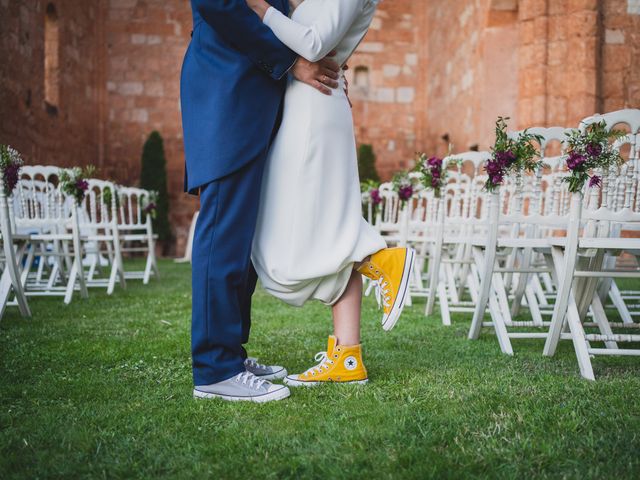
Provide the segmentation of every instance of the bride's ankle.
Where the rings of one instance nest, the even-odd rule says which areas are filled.
[[[371,257],[370,255],[368,256],[360,262],[358,262],[354,263],[353,268],[353,270],[358,270],[365,264],[370,261]]]

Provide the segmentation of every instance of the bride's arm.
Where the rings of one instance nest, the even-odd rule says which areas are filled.
[[[271,6],[264,0],[246,0],[248,5],[262,18],[264,23],[274,32],[278,39],[299,55],[311,62],[315,62],[325,57],[330,51],[334,49],[362,10],[362,0],[331,0],[327,1],[321,13],[312,25],[306,26],[293,21]]]

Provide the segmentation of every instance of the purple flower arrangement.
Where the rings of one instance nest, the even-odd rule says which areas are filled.
[[[426,189],[432,189],[436,197],[440,197],[441,192],[443,187],[446,182],[446,172],[443,168],[443,159],[434,156],[429,158],[423,153],[418,153],[418,163],[422,176],[422,183]]]
[[[621,164],[623,160],[618,151],[612,147],[611,142],[623,136],[624,132],[617,130],[607,131],[606,123],[602,121],[591,124],[582,131],[574,130],[567,135],[567,145],[566,166],[570,174],[563,180],[569,184],[569,192],[576,193],[581,191],[586,183],[591,188],[601,187],[603,179],[593,171],[598,170],[606,172],[610,167]]]
[[[371,202],[374,206],[378,206],[382,201],[380,194],[379,188],[374,188],[369,191],[369,194]]]
[[[76,167],[69,169],[61,169],[59,175],[59,180],[62,191],[66,194],[74,197],[78,204],[82,202],[89,188],[89,184],[86,178],[90,178],[95,172],[95,168],[92,166],[88,166],[84,168]]]
[[[20,170],[23,164],[24,163],[20,154],[10,146],[0,145],[0,169],[2,172],[2,181],[5,195],[10,195],[18,183]]]
[[[505,177],[512,174],[521,174],[525,171],[533,171],[540,166],[540,160],[535,160],[540,155],[534,144],[534,140],[539,143],[541,139],[540,136],[531,134],[526,131],[522,132],[515,138],[510,137],[507,132],[507,122],[508,118],[499,117],[496,123],[496,140],[492,152],[492,159],[486,162],[485,169],[487,173],[487,180],[484,187],[490,192],[494,192],[504,181]]]
[[[148,197],[144,199],[142,204],[143,206],[142,211],[145,216],[148,216],[155,220],[157,214],[158,192],[154,191],[150,191]]]
[[[412,197],[415,191],[415,186],[413,181],[408,172],[403,171],[395,174],[392,181],[394,190],[397,194],[402,206],[404,206]]]

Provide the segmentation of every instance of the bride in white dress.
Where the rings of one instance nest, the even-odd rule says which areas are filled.
[[[339,79],[340,86],[328,96],[290,77],[285,97],[282,123],[270,150],[265,170],[256,232],[253,244],[252,260],[264,288],[271,294],[292,305],[299,306],[313,298],[333,307],[334,335],[330,336],[328,351],[320,355],[320,364],[299,375],[288,376],[285,381],[291,385],[312,385],[322,381],[363,382],[367,380],[360,349],[360,309],[363,273],[375,281],[381,290],[384,304],[383,327],[388,330],[395,325],[405,301],[413,253],[406,249],[387,249],[383,238],[362,216],[352,112],[344,88],[344,77]],[[297,7],[290,19],[263,0],[246,0],[248,4],[281,41],[299,55],[312,62],[318,61],[334,50],[336,62],[345,64],[367,32],[379,0],[306,0]]]

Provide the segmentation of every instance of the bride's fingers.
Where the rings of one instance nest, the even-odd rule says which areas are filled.
[[[335,61],[330,58],[326,57],[318,62],[323,69],[328,69],[337,73],[340,72],[340,65]]]
[[[337,88],[339,84],[336,80],[330,78],[326,75],[323,74],[318,77],[317,76],[317,80],[326,86],[333,89]]]
[[[339,74],[336,72],[332,70],[325,68],[322,69],[322,74],[332,79],[336,80],[339,78]]]
[[[317,80],[314,80],[311,85],[315,88],[322,93],[326,95],[331,95],[331,90],[324,85],[324,84]]]

